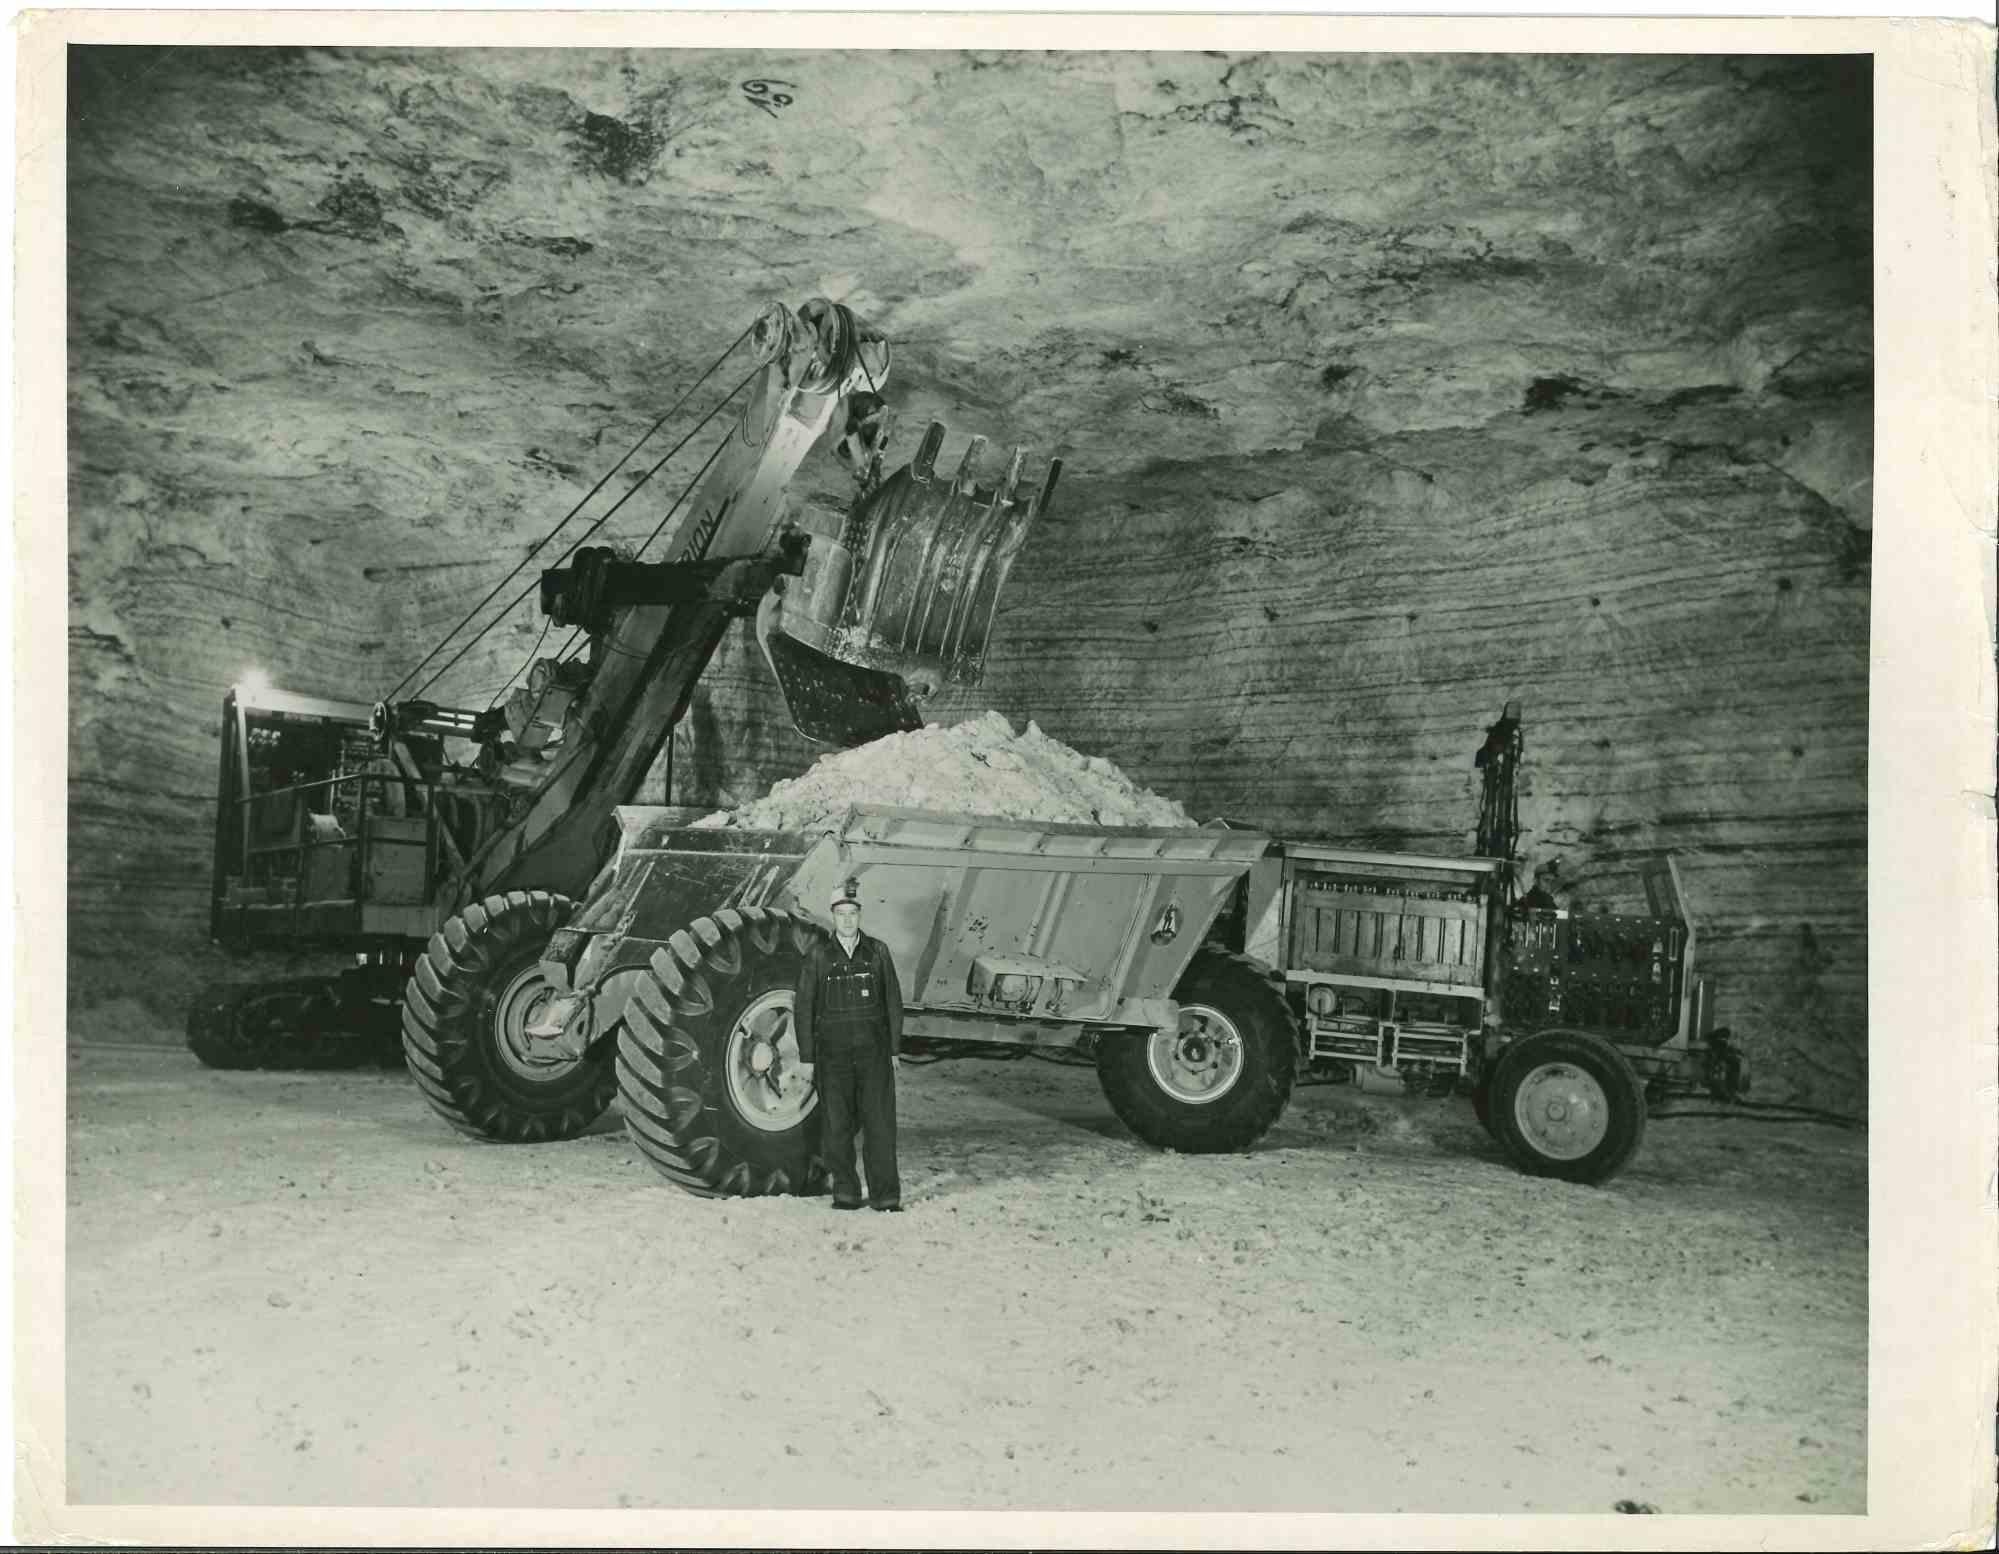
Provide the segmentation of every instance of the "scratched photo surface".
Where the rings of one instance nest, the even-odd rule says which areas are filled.
[[[1866,833],[1873,358],[1870,63],[1865,57],[87,47],[70,50],[67,144],[69,614],[66,1469],[76,1503],[1857,1514],[1867,1507]],[[830,1213],[817,1092],[791,1027],[790,977],[850,878],[908,1005],[895,1097],[902,1214]],[[1567,1047],[1493,1091],[1473,1058],[1492,1020],[1618,1027],[1640,1048],[1678,1030],[1696,983],[1734,1047],[1654,1086],[1643,1137],[1596,1186],[1562,1179],[1620,1075]],[[1596,976],[1517,958],[1524,1003],[1490,978],[1498,857]],[[946,816],[824,833],[850,802]],[[244,792],[314,774],[335,774],[283,811]],[[1668,858],[1677,916],[1644,917]]]

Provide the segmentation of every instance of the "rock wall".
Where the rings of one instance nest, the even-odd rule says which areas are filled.
[[[1280,831],[1419,847],[1467,846],[1477,801],[1470,752],[1509,696],[1525,704],[1528,845],[1598,899],[1623,900],[1632,858],[1665,847],[1679,855],[1710,960],[1767,1091],[1856,1109],[1864,1100],[1866,712],[1871,449],[1868,92],[1864,60],[1727,58],[590,54],[79,50],[71,81],[71,984],[78,1015],[121,995],[169,1009],[200,962],[215,714],[223,688],[252,663],[301,691],[381,695],[691,382],[767,297],[842,296],[891,334],[904,457],[928,414],[1009,441],[1068,461],[1057,503],[1020,558],[981,692],[940,699],[944,720],[994,706],[1188,804]],[[809,765],[745,630],[732,635],[673,745],[672,797],[719,808]],[[526,603],[432,687],[444,700],[482,706],[529,653],[541,629]],[[603,532],[635,541],[665,510],[649,486]],[[820,461],[799,482],[804,500],[837,500],[840,475]],[[659,476],[671,492],[707,448],[698,441]]]

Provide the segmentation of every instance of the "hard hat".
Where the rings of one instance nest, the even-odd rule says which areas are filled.
[[[848,879],[842,883],[834,895],[830,904],[833,909],[843,905],[852,905],[857,911],[861,905],[858,899],[858,880]]]

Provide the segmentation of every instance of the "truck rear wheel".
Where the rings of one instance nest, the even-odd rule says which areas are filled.
[[[552,934],[574,911],[570,899],[546,892],[512,891],[469,906],[432,937],[405,989],[402,1016],[403,1049],[412,1077],[434,1109],[461,1132],[499,1142],[545,1142],[573,1137],[595,1122],[609,1104],[616,1088],[608,1043],[580,1057],[552,1052],[552,1044],[526,1032],[551,992],[537,964]]]
[[[1523,1172],[1587,1184],[1606,1182],[1626,1166],[1641,1145],[1647,1117],[1643,1089],[1630,1063],[1612,1044],[1585,1032],[1553,1030],[1534,1033],[1511,1044],[1502,1053],[1492,1075],[1489,1109],[1493,1134]]]
[[[1173,993],[1181,1012],[1178,1030],[1135,1036],[1104,1036],[1098,1043],[1098,1076],[1115,1113],[1133,1132],[1148,1143],[1192,1154],[1246,1150],[1274,1124],[1290,1098],[1297,1059],[1292,1017],[1286,1001],[1256,961],[1212,948],[1199,950]]]
[[[699,918],[656,952],[625,1009],[615,1068],[628,1131],[641,1152],[669,1181],[704,1197],[819,1192],[828,1177],[820,1151],[821,1118],[814,1084],[800,1072],[791,1010],[799,967],[819,930],[783,911],[746,907]]]

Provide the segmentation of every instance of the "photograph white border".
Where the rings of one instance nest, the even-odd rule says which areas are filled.
[[[877,13],[115,12],[26,13],[17,23],[15,352],[15,1194],[16,1533],[24,1539],[283,1544],[979,1546],[1366,1548],[1990,1548],[1994,1498],[1994,1395],[1999,1386],[1999,1222],[1994,1206],[1999,1107],[1999,911],[1995,911],[1994,533],[1999,441],[1993,32],[1982,25],[1930,20],[1705,20]],[[64,952],[68,711],[61,662],[66,614],[63,47],[88,43],[761,48],[1042,48],[1433,52],[1813,52],[1875,55],[1875,458],[1869,757],[1869,1510],[1866,1516],[1687,1517],[681,1510],[677,1511],[69,1506],[63,1483]]]

